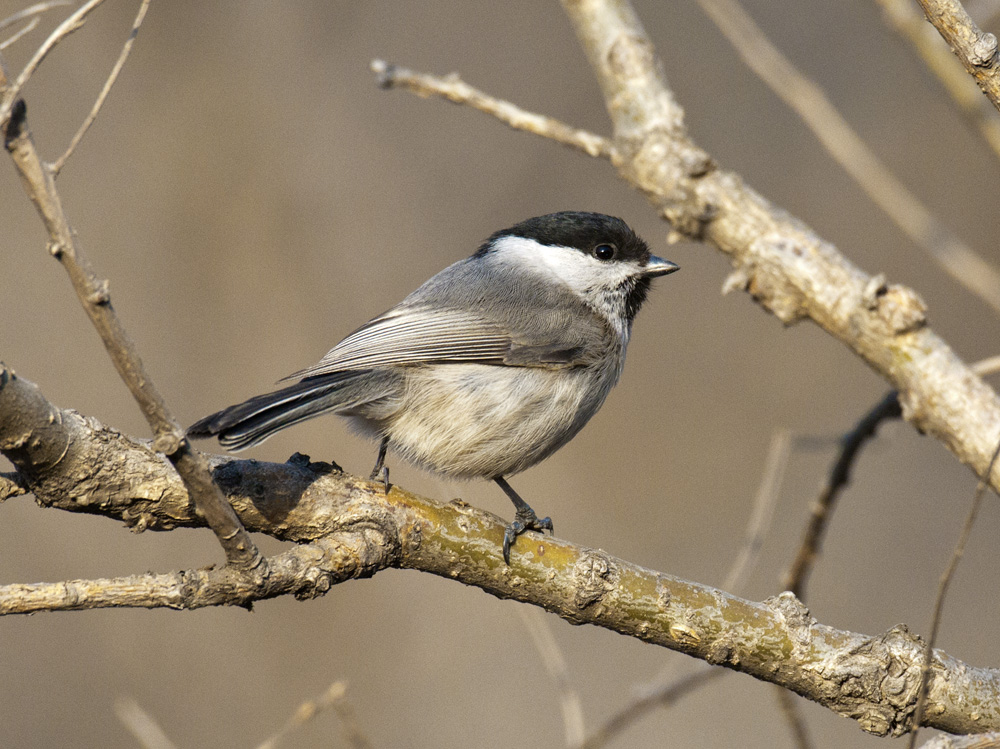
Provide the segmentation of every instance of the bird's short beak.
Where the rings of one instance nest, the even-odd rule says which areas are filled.
[[[643,271],[646,276],[652,277],[665,275],[679,270],[680,266],[670,261],[654,255],[651,255]]]

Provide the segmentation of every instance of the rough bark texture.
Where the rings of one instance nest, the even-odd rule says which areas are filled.
[[[253,601],[290,593],[302,598],[324,594],[335,583],[391,567],[419,569],[475,586],[495,595],[541,606],[575,624],[593,624],[773,682],[858,721],[864,730],[880,735],[900,735],[910,729],[923,653],[922,642],[902,625],[874,637],[820,625],[790,592],[758,603],[635,565],[600,551],[531,533],[517,539],[510,567],[502,559],[503,520],[458,501],[443,504],[393,487],[387,496],[378,484],[358,479],[331,465],[296,456],[283,465],[213,457],[213,475],[247,529],[300,544],[268,560],[268,573],[262,578],[231,566],[103,580],[0,586],[0,614],[122,606],[188,608],[216,605],[250,606]],[[65,510],[106,515],[141,531],[205,525],[168,461],[145,443],[120,434],[91,419],[51,406],[36,388],[4,367],[0,372],[0,451],[11,460],[40,504]],[[1000,674],[964,664],[936,650],[925,725],[961,733],[1000,728]]]

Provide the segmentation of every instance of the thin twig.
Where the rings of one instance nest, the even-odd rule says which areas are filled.
[[[931,24],[935,27],[951,48],[968,73],[974,77],[979,87],[996,109],[1000,110],[1000,57],[998,53],[998,42],[996,36],[982,31],[957,0],[917,0]]]
[[[835,504],[840,494],[849,484],[853,465],[865,444],[875,436],[878,427],[884,420],[900,418],[901,412],[896,391],[889,391],[880,402],[861,418],[854,428],[840,439],[840,450],[813,505],[810,520],[796,556],[782,580],[783,589],[792,591],[801,600],[806,601],[805,587],[820,550]],[[1000,355],[978,361],[969,367],[982,378],[1000,371]]]
[[[681,678],[659,690],[632,702],[608,719],[583,742],[580,749],[598,749],[605,746],[616,736],[635,723],[642,717],[655,709],[668,706],[702,686],[724,674],[723,670],[706,668]]]
[[[1000,115],[983,95],[932,26],[928,24],[923,14],[917,11],[911,0],[876,0],[882,9],[884,18],[897,33],[908,41],[927,67],[935,76],[963,115],[977,129],[996,155],[1000,158]]]
[[[979,376],[983,377],[1000,372],[1000,355],[984,359],[972,364],[970,368]]]
[[[855,427],[841,439],[840,451],[813,505],[809,522],[796,556],[782,580],[783,589],[792,591],[801,601],[806,599],[806,584],[818,555],[836,502],[841,492],[849,483],[854,462],[866,442],[874,437],[878,427],[884,420],[901,416],[897,393],[892,390],[857,423]]]
[[[176,745],[172,742],[154,718],[135,700],[131,698],[122,698],[115,701],[114,708],[117,717],[144,749],[176,749]]]
[[[0,43],[0,51],[3,51],[14,44],[37,27],[40,22],[40,18],[34,17],[21,29],[12,36]]]
[[[536,134],[550,139],[581,151],[592,157],[610,158],[613,147],[611,141],[603,137],[568,125],[553,118],[526,111],[509,102],[490,96],[462,81],[457,74],[440,77],[419,73],[376,59],[371,64],[371,70],[376,73],[379,86],[386,89],[403,88],[423,97],[436,96],[458,104],[463,104],[495,117],[512,128]]]
[[[0,20],[0,31],[13,25],[28,17],[37,16],[55,7],[72,5],[68,0],[52,0],[49,2],[44,2],[33,5],[12,14]]]
[[[924,660],[921,672],[919,694],[912,721],[912,731],[909,742],[910,749],[914,749],[925,710],[934,655],[934,647],[936,643],[942,617],[945,598],[952,579],[964,554],[964,550],[970,536],[988,486],[988,479],[1000,454],[1000,440],[997,445],[987,470],[977,484],[972,504],[948,564],[940,579],[929,635],[926,643]]]
[[[43,43],[22,70],[14,82],[10,84],[5,75],[0,87],[2,94],[0,101],[0,129],[5,129],[15,103],[19,99],[20,92],[30,77],[53,48],[61,41],[84,25],[90,13],[102,4],[105,0],[89,0],[57,27]]]
[[[346,699],[347,684],[343,681],[337,681],[330,685],[325,692],[314,700],[308,700],[302,703],[281,729],[259,745],[256,749],[273,749],[290,734],[325,711],[331,709],[337,714],[346,740],[353,749],[368,749],[373,745],[361,730],[353,711]]]
[[[840,113],[819,86],[805,76],[778,50],[736,0],[699,0],[699,4],[733,46],[748,67],[804,121],[827,151],[855,181],[875,204],[918,246],[931,256],[947,274],[1000,313],[1000,271],[980,256],[932,213],[889,169],[874,153]]]
[[[585,736],[584,717],[580,695],[572,680],[563,654],[551,630],[546,613],[537,607],[517,606],[517,610],[547,671],[557,687],[563,720],[566,746],[575,749],[583,744]]]
[[[136,348],[112,305],[108,281],[97,276],[87,260],[62,206],[52,172],[40,158],[27,124],[26,107],[22,99],[18,100],[4,128],[4,144],[20,174],[22,186],[38,211],[49,236],[49,250],[62,264],[84,309],[101,338],[105,348],[123,381],[129,389],[154,433],[154,447],[168,457],[223,548],[228,563],[259,579],[267,574],[266,562],[233,510],[212,480],[206,459],[194,450],[146,371]],[[8,81],[0,60],[0,91],[4,91]],[[54,33],[45,44],[50,45]]]
[[[791,431],[786,428],[781,428],[774,431],[765,462],[763,476],[755,497],[752,514],[744,531],[739,550],[729,571],[722,585],[723,589],[734,592],[741,591],[750,572],[754,568],[765,538],[769,530],[786,470],[791,449]]]
[[[814,745],[799,707],[797,696],[788,690],[777,689],[777,698],[779,706],[791,731],[797,749],[811,749]]]
[[[71,140],[69,145],[63,155],[48,165],[54,176],[58,176],[65,164],[95,120],[119,74],[127,60],[149,6],[151,0],[142,0],[131,29],[119,56],[98,96],[85,120]]]

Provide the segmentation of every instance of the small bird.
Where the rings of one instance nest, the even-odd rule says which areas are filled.
[[[598,410],[622,373],[633,320],[648,293],[651,278],[675,272],[680,266],[659,257],[619,218],[588,212],[560,212],[528,219],[491,235],[475,253],[436,274],[397,305],[351,333],[317,363],[284,379],[298,382],[209,415],[188,428],[190,438],[217,436],[222,446],[235,452],[259,444],[279,430],[328,412],[346,417],[357,430],[380,441],[372,477],[388,487],[387,450],[418,466],[454,479],[484,478],[496,482],[516,507],[514,520],[505,528],[503,558],[510,564],[510,548],[520,533],[554,529],[550,517],[540,518],[505,479],[536,464],[570,441]]]

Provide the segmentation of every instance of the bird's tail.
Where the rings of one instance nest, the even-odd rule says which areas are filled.
[[[254,397],[244,402],[221,410],[200,420],[187,429],[187,435],[196,439],[217,436],[221,445],[227,449],[237,451],[259,444],[280,430],[328,411],[338,411],[349,405],[350,397],[343,398],[339,395],[358,373],[349,375],[325,376],[307,379],[276,391]]]

